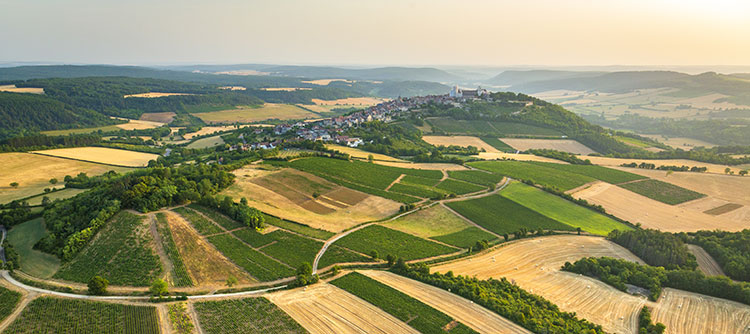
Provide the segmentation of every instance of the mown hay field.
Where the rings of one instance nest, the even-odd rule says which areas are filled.
[[[562,311],[576,312],[578,316],[603,326],[606,332],[629,334],[636,332],[638,313],[647,299],[629,295],[592,278],[560,271],[564,262],[573,262],[584,257],[595,257],[608,256],[643,263],[638,258],[625,249],[600,237],[560,235],[523,240],[511,243],[485,254],[433,267],[431,271],[444,273],[451,271],[458,275],[475,276],[480,279],[505,277],[527,291],[544,297],[559,306]]]
[[[372,333],[393,333],[418,334],[419,332],[400,320],[367,302],[330,284],[320,283],[308,287],[276,292],[267,295],[268,299],[279,307],[312,334],[323,334],[334,333],[349,334]]]
[[[281,104],[267,103],[262,106],[241,106],[234,109],[192,114],[209,124],[216,124],[251,123],[272,119],[287,120],[316,118],[320,116],[293,105],[287,104]]]
[[[0,159],[3,163],[3,173],[0,173],[0,203],[6,203],[16,199],[24,198],[43,193],[43,188],[61,187],[65,175],[75,176],[82,172],[86,173],[91,177],[112,170],[122,173],[132,170],[131,168],[110,166],[93,163],[27,153],[0,153]],[[56,178],[59,182],[55,185],[49,184],[51,178]],[[13,181],[19,184],[17,188],[9,186]]]
[[[496,153],[500,152],[499,150],[483,141],[483,140],[477,137],[471,136],[423,136],[422,139],[428,143],[437,146],[452,146],[452,145],[464,147],[472,146],[477,148],[486,152]]]
[[[750,308],[746,305],[721,299],[674,289],[667,288],[663,290],[659,300],[653,308],[652,315],[653,322],[662,322],[666,327],[666,333],[716,334],[727,334],[746,333],[750,325]]]
[[[403,162],[407,162],[401,159],[378,153],[369,152],[359,149],[341,145],[331,144],[326,144],[326,148],[338,151],[344,153],[349,154],[351,157],[361,159],[368,159],[370,155],[375,160],[386,161]]]
[[[124,95],[124,98],[155,98],[171,96],[179,96],[194,95],[196,94],[182,93],[176,93],[154,92],[147,92],[149,93],[144,93],[134,94]]]
[[[526,151],[530,149],[549,149],[566,152],[583,155],[593,154],[597,152],[574,140],[566,139],[537,139],[515,138],[503,138],[502,141],[517,150],[522,151]]]
[[[19,88],[14,85],[0,85],[0,92],[22,93],[40,94],[44,94],[44,89],[42,88],[24,87]]]
[[[97,131],[110,132],[124,130],[149,129],[159,127],[165,125],[162,122],[145,120],[136,120],[124,118],[117,118],[113,117],[111,118],[127,121],[126,123],[96,127],[86,128],[80,128],[57,130],[41,131],[42,134],[50,136],[61,136],[73,134],[83,134],[97,132]]]
[[[75,148],[67,148],[38,151],[33,151],[32,153],[43,155],[77,160],[89,162],[98,163],[127,167],[145,167],[150,160],[156,160],[159,156],[155,154],[100,147],[77,147]]]
[[[251,205],[274,216],[289,220],[302,222],[314,228],[335,232],[348,228],[367,221],[378,220],[389,216],[397,212],[401,204],[397,202],[340,186],[315,175],[292,169],[283,169],[276,171],[267,171],[248,166],[233,172],[237,177],[234,184],[222,192],[238,200],[243,197],[247,199]]]

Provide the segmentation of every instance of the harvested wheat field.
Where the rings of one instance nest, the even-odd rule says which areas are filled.
[[[262,211],[281,218],[299,222],[321,229],[337,232],[364,222],[382,219],[396,213],[400,207],[400,203],[339,186],[317,176],[292,169],[283,169],[272,171],[257,169],[254,165],[233,171],[237,177],[234,184],[221,193],[237,199],[244,197],[249,201],[249,205]]]
[[[274,119],[285,120],[315,118],[319,116],[295,105],[287,104],[266,103],[262,106],[239,106],[233,109],[193,114],[195,116],[200,118],[205,122],[209,124],[236,123],[251,123],[265,120]]]
[[[676,149],[680,149],[688,151],[696,147],[702,146],[707,148],[711,148],[717,146],[714,144],[696,139],[680,137],[664,137],[660,135],[642,135],[642,136],[656,140],[669,146]]]
[[[143,121],[149,121],[154,122],[165,123],[164,124],[172,122],[177,113],[171,112],[156,112],[154,113],[145,113],[141,115],[139,119]]]
[[[60,188],[66,175],[75,176],[82,172],[86,173],[90,176],[99,175],[111,170],[123,173],[131,170],[131,168],[110,166],[80,161],[27,153],[0,153],[0,159],[3,163],[3,171],[0,175],[0,203],[6,203],[16,199],[25,198],[34,195],[43,193],[44,188]],[[48,182],[54,177],[60,182],[54,186]],[[9,186],[13,181],[19,184],[17,188]]]
[[[335,333],[339,334],[358,333],[366,334],[381,333],[411,333],[418,334],[419,332],[387,313],[357,297],[327,283],[321,283],[301,288],[271,293],[265,297],[278,306],[312,334],[322,334]]]
[[[115,125],[119,128],[126,130],[138,130],[156,128],[164,125],[164,123],[152,121],[142,120],[137,120],[122,118],[116,118],[122,120],[126,120],[129,122],[127,123]]]
[[[619,169],[677,185],[684,188],[703,193],[711,197],[717,198],[729,202],[742,204],[750,207],[750,177],[745,177],[705,173],[683,172],[674,172],[669,175],[664,171],[639,169],[637,168],[624,168],[620,167]],[[695,163],[691,166],[697,164],[702,167],[702,163]],[[723,174],[723,168],[721,172]]]
[[[129,167],[147,167],[148,161],[157,159],[158,155],[155,154],[116,149],[100,147],[79,147],[77,148],[67,148],[37,151],[31,152],[37,154],[65,158],[84,161],[98,163]]]
[[[147,92],[149,93],[145,93],[133,94],[125,95],[124,98],[155,98],[171,96],[177,96],[194,95],[196,94],[184,93],[176,93],[154,92]]]
[[[344,105],[369,106],[376,105],[383,102],[387,101],[387,99],[378,98],[370,97],[358,97],[354,98],[346,98],[333,100],[311,99],[312,102],[317,105]]]
[[[586,200],[591,203],[603,206],[607,212],[634,224],[641,223],[644,228],[651,228],[669,232],[689,232],[701,230],[710,230],[719,229],[729,231],[739,231],[749,226],[750,224],[739,221],[731,220],[707,214],[700,211],[680,206],[674,206],[659,202],[614,185],[602,182],[595,182],[591,186],[571,194],[573,197]]]
[[[564,262],[572,262],[584,257],[598,257],[607,256],[642,263],[636,256],[620,246],[599,237],[566,235],[520,240],[485,254],[433,267],[431,271],[444,273],[451,270],[456,274],[474,276],[483,279],[504,277],[530,292],[541,296],[558,305],[563,311],[576,312],[578,316],[603,326],[606,332],[629,334],[636,332],[638,315],[642,306],[647,302],[645,298],[636,297],[620,291],[595,279],[560,271]]]
[[[489,153],[496,153],[500,152],[500,151],[480,139],[480,138],[472,136],[423,136],[422,139],[428,143],[435,146],[449,146],[454,145],[464,147],[472,146]]]
[[[239,284],[256,282],[251,277],[232,263],[219,252],[209,243],[199,235],[197,231],[183,218],[179,215],[170,211],[165,212],[174,241],[190,277],[196,286],[214,286],[219,287],[225,285],[226,280],[229,276],[233,276],[237,278]]]
[[[269,91],[281,91],[288,92],[297,91],[308,90],[312,90],[312,88],[294,87],[276,87],[274,88],[260,88],[260,90]]]
[[[659,300],[653,309],[652,316],[653,321],[663,323],[666,327],[666,333],[705,334],[728,334],[747,333],[750,328],[750,306],[726,300],[669,288],[665,288]]]
[[[616,158],[593,156],[578,156],[582,159],[589,159],[593,164],[597,165],[614,167],[618,167],[624,164],[635,163],[639,164],[644,162],[654,164],[658,167],[663,165],[672,166],[681,166],[686,165],[690,167],[696,166],[709,168],[707,173],[724,174],[725,168],[729,168],[736,174],[742,169],[737,166],[730,166],[714,164],[682,159],[665,159],[661,160],[649,159],[638,159]],[[637,168],[630,168],[626,170],[634,173],[638,173]],[[664,173],[666,171],[658,171]]]
[[[582,155],[588,155],[596,152],[582,144],[574,140],[566,139],[535,139],[513,138],[502,138],[502,141],[517,150],[524,151],[531,149],[550,149]]]
[[[351,147],[333,144],[326,144],[326,148],[329,149],[336,150],[340,152],[345,153],[350,155],[350,157],[362,159],[368,159],[369,156],[372,155],[374,160],[387,161],[401,162],[405,162],[405,160],[400,159],[386,155],[377,153],[373,153]]]
[[[24,87],[19,88],[14,85],[0,85],[0,92],[24,93],[39,94],[44,94],[44,89],[42,88]]]
[[[420,163],[406,162],[384,161],[379,161],[375,160],[374,163],[387,166],[403,168],[411,169],[434,170],[443,170],[447,171],[458,170],[467,170],[468,168],[464,166],[455,164],[447,163]]]
[[[514,334],[531,332],[485,308],[448,291],[429,285],[386,271],[362,271],[361,273],[380,282],[398,290],[446,314],[480,333]]]
[[[688,249],[695,255],[699,267],[697,268],[701,271],[706,275],[711,276],[726,276],[719,264],[700,246],[691,244],[687,244]]]
[[[337,81],[349,83],[354,83],[354,81],[352,81],[345,79],[316,79],[318,80],[314,80],[302,81],[302,83],[305,83],[318,85],[325,86],[331,83],[332,82]]]
[[[549,162],[554,163],[567,164],[567,162],[555,159],[529,154],[523,154],[496,152],[498,153],[485,152],[481,152],[477,155],[472,156],[480,159],[487,160],[506,160],[529,161]],[[586,159],[586,156],[581,158]],[[503,137],[503,142],[505,139]]]
[[[218,133],[235,130],[239,127],[232,125],[228,126],[206,126],[202,127],[199,131],[194,132],[183,135],[183,139],[190,140],[197,136],[202,136],[204,135]],[[239,128],[247,127],[249,125],[240,125]]]
[[[239,91],[243,91],[247,90],[247,88],[243,86],[221,86],[223,87],[218,87],[218,89],[223,90]]]

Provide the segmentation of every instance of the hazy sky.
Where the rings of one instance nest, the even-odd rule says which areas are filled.
[[[369,0],[262,0],[178,0],[0,0],[0,61],[38,61],[131,64],[219,63],[370,64],[437,65],[444,64],[467,65],[750,65],[750,0],[525,0],[519,1]]]

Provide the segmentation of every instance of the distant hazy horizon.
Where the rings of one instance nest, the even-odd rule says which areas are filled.
[[[45,0],[28,1],[0,0],[0,63],[22,62],[138,65],[267,63],[274,64],[374,66],[452,66],[553,68],[558,67],[616,67],[732,69],[750,65],[750,2],[738,0],[697,1],[651,0],[572,1],[530,0],[517,2],[480,0],[469,2],[438,0],[404,1],[301,0],[261,1],[218,0],[210,2],[186,0],[108,2],[88,0],[55,1]]]

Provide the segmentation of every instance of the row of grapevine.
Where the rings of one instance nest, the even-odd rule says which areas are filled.
[[[299,324],[275,305],[265,298],[247,298],[243,299],[234,299],[218,301],[210,301],[193,304],[203,332],[207,334],[232,333],[274,333],[278,334],[297,333],[308,333]]]
[[[192,286],[193,284],[185,265],[175,243],[170,229],[167,220],[166,214],[160,212],[156,214],[157,222],[157,229],[160,236],[162,245],[166,253],[173,265],[174,286],[181,287]]]

